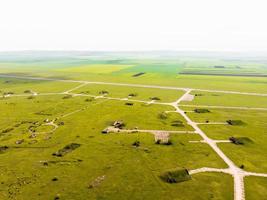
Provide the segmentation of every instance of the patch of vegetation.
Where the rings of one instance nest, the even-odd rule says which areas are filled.
[[[28,99],[35,99],[35,96],[30,96],[28,97],[26,98]]]
[[[26,94],[31,93],[33,92],[30,90],[25,90],[24,93],[28,93]]]
[[[10,91],[8,92],[4,92],[3,95],[11,95],[16,93]]]
[[[131,93],[127,96],[130,97],[135,97],[139,95],[136,93]]]
[[[197,113],[209,113],[211,112],[207,109],[202,108],[201,108],[194,109],[194,112]]]
[[[82,145],[77,143],[76,143],[72,143],[65,146],[65,147],[52,154],[53,156],[62,157],[68,153],[69,153],[78,148]]]
[[[233,143],[237,145],[244,145],[254,143],[250,138],[246,137],[230,137],[229,140]]]
[[[155,144],[168,145],[166,146],[171,145],[173,144],[171,140],[164,141],[159,139],[157,140],[156,140]]]
[[[85,101],[87,102],[91,102],[95,99],[92,97],[90,98],[86,98]]]
[[[101,95],[105,95],[109,94],[109,92],[105,90],[103,90],[98,93]]]
[[[158,97],[150,97],[150,100],[162,100]]]
[[[37,115],[41,115],[50,116],[53,114],[48,111],[50,110],[44,110],[34,113]]]
[[[184,127],[184,126],[183,122],[179,120],[174,120],[176,121],[172,121],[171,126],[178,127]]]
[[[80,94],[90,94],[90,91],[81,91]]]
[[[229,125],[238,126],[245,125],[245,123],[241,120],[228,120],[226,121]]]
[[[187,181],[191,179],[191,175],[190,177],[188,170],[183,168],[175,168],[177,169],[170,170],[165,172],[160,175],[160,177],[164,182],[171,183],[177,183]]]
[[[225,66],[214,66],[214,68],[225,68]]]
[[[7,150],[8,148],[8,146],[0,146],[0,153],[1,153]]]
[[[11,127],[12,128],[7,128],[3,130],[2,129],[2,133],[7,133],[12,131],[13,130],[15,129]]]
[[[199,94],[195,94],[195,96],[204,96],[204,94],[198,93]]]
[[[144,72],[142,72],[132,75],[132,77],[137,77],[141,76],[145,74]]]
[[[168,116],[166,112],[162,112],[158,114],[158,118],[162,120],[164,120],[168,118]]]
[[[72,95],[68,95],[70,94],[63,96],[62,99],[67,99],[72,98]]]
[[[137,141],[133,142],[132,146],[139,147],[140,145],[140,141],[139,140],[135,140]]]

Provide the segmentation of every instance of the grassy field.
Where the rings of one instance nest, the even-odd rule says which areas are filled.
[[[195,95],[194,100],[189,102],[181,102],[182,104],[193,105],[198,105],[219,106],[233,106],[257,108],[257,107],[262,108],[266,108],[267,106],[267,96],[256,96],[250,95],[230,94],[211,92],[205,92],[193,91],[192,94]]]
[[[199,140],[199,135],[171,135],[173,146],[155,145],[153,135],[144,133],[134,134],[115,134],[105,135],[101,134],[101,130],[114,120],[123,119],[128,128],[138,126],[143,129],[175,129],[169,125],[170,120],[183,120],[173,112],[165,121],[158,118],[158,112],[163,111],[169,107],[155,105],[145,106],[139,103],[131,107],[126,106],[120,102],[101,100],[86,102],[84,97],[77,97],[63,100],[61,96],[49,97],[39,96],[32,100],[21,97],[16,97],[2,100],[1,107],[3,115],[0,119],[7,119],[0,124],[2,130],[15,125],[23,120],[42,122],[46,118],[59,117],[59,121],[64,121],[64,125],[59,127],[54,133],[50,135],[50,139],[44,139],[45,135],[39,134],[35,139],[30,139],[27,130],[28,124],[21,126],[1,135],[1,145],[6,145],[10,148],[0,155],[1,161],[4,165],[1,169],[1,179],[4,190],[1,190],[0,195],[4,198],[14,198],[23,199],[31,194],[32,199],[51,199],[59,193],[63,199],[79,199],[83,198],[96,199],[116,199],[124,197],[134,199],[146,199],[156,198],[171,199],[177,195],[184,199],[193,199],[197,198],[204,199],[210,198],[214,195],[219,199],[229,199],[232,195],[232,189],[228,188],[229,193],[223,194],[224,188],[231,183],[230,177],[211,174],[205,175],[197,175],[189,182],[171,186],[162,182],[158,177],[161,172],[177,167],[184,167],[190,169],[198,168],[202,166],[215,167],[225,167],[225,165],[206,144],[198,144],[188,143],[189,140]],[[79,143],[81,147],[61,158],[53,157],[52,153],[72,142]],[[99,176],[106,176],[101,186],[91,189],[87,187]],[[65,114],[84,107],[87,108],[79,113],[60,118]],[[131,145],[135,140],[139,140],[141,144],[138,149]],[[20,145],[15,145],[15,140],[24,139],[24,143]],[[194,196],[190,191],[199,186],[202,185]],[[207,185],[201,183],[207,179],[212,180],[211,184]],[[190,129],[186,124],[181,130]],[[53,177],[58,177],[58,181],[52,181]],[[43,165],[44,161],[49,162],[48,166]],[[44,111],[42,115],[38,115],[39,111]],[[33,140],[39,141],[31,144]],[[117,112],[112,112],[115,107]],[[142,118],[147,121],[138,120]],[[187,190],[182,188],[192,188]],[[190,155],[190,159],[186,158]],[[154,192],[155,188],[158,192]]]
[[[267,193],[267,180],[263,178],[257,177],[247,177],[245,178],[246,188],[246,198],[247,200],[262,199],[266,199]],[[261,192],[258,192],[259,191]]]
[[[184,92],[185,91],[177,90],[171,90],[157,89],[149,88],[151,89],[136,87],[117,86],[103,85],[93,84],[89,84],[85,86],[73,91],[75,93],[94,95],[98,96],[99,94],[100,96],[103,91],[109,92],[105,95],[108,97],[122,98],[126,98],[140,100],[151,101],[154,97],[158,97],[158,102],[173,102],[180,98]]]
[[[235,161],[238,166],[244,165],[246,170],[258,172],[266,172],[267,168],[266,151],[267,153],[266,145],[265,145],[267,138],[266,132],[267,128],[266,120],[267,116],[267,111],[256,111],[236,110],[210,109],[210,113],[187,113],[191,118],[198,122],[204,122],[208,120],[211,122],[225,122],[230,119],[242,120],[245,124],[240,126],[222,125],[200,125],[201,128],[210,138],[220,140],[226,140],[232,136],[237,137],[244,137],[248,138],[253,142],[243,145],[235,145],[230,143],[224,144],[219,144],[222,149],[231,159]]]
[[[235,60],[219,58],[208,59],[187,57],[140,57],[106,55],[102,57],[97,54],[90,57],[77,56],[41,57],[6,57],[0,55],[0,200],[22,200],[30,198],[35,200],[62,199],[76,200],[85,199],[169,199],[189,200],[202,199],[230,200],[234,198],[234,186],[233,178],[230,174],[206,172],[193,174],[189,180],[173,184],[165,182],[160,178],[163,173],[177,168],[191,170],[207,167],[225,170],[228,166],[208,144],[199,142],[202,138],[197,133],[169,133],[169,145],[156,144],[154,135],[148,131],[155,130],[160,133],[168,131],[194,131],[183,116],[177,112],[171,103],[181,98],[185,91],[179,90],[90,83],[82,85],[76,82],[66,82],[69,80],[98,81],[192,88],[199,88],[211,90],[227,90],[240,92],[267,93],[267,78],[244,76],[250,74],[265,75],[267,71],[265,60]],[[261,110],[210,108],[204,106],[223,106],[267,108],[267,97],[247,95],[197,91],[192,90],[191,94],[195,95],[194,101],[182,101],[180,107],[192,121],[200,123],[213,122],[226,123],[227,120],[242,120],[242,125],[216,124],[204,124],[198,125],[208,137],[215,140],[227,140],[231,137],[246,138],[246,143],[242,145],[230,143],[218,143],[218,147],[239,167],[252,172],[267,173],[266,145],[267,137],[267,111]],[[245,177],[245,191],[247,199],[264,199],[266,195],[266,178]],[[102,130],[121,120],[124,124],[123,130],[143,130],[138,133],[111,133],[103,134]],[[32,80],[25,78],[1,77],[1,75],[45,77],[50,77],[67,81]],[[208,109],[207,113],[194,113],[195,108]],[[207,75],[189,75],[193,72]],[[239,76],[223,76],[228,73]],[[218,76],[208,75],[215,72]]]

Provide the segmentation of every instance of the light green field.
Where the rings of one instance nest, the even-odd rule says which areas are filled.
[[[57,71],[62,72],[72,72],[89,73],[106,74],[107,74],[118,71],[125,69],[129,67],[132,67],[132,65],[121,65],[103,64],[90,64],[92,65],[78,66],[78,67],[76,66],[63,69],[60,69]]]
[[[32,90],[33,92],[42,93],[51,93],[63,92],[69,89],[79,85],[79,83],[62,82],[54,81],[40,81],[32,80],[18,79],[14,79],[0,78],[0,89],[1,93],[0,94],[6,92],[12,92],[16,94],[23,94],[25,90]]]

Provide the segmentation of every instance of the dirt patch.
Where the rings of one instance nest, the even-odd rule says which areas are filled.
[[[184,96],[182,100],[183,101],[193,101],[195,96],[196,95],[187,94],[185,95]]]
[[[89,184],[88,188],[91,189],[96,187],[100,185],[103,180],[104,182],[105,176],[105,175],[101,176],[98,177]]]

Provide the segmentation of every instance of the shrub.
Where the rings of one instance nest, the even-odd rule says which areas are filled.
[[[170,140],[166,141],[168,142],[162,142],[163,145],[172,145],[172,141]]]
[[[158,97],[150,97],[151,100],[162,100]]]
[[[72,97],[72,95],[66,95],[61,98],[63,99],[68,99]]]
[[[8,146],[0,146],[0,153],[3,152],[8,149]]]
[[[178,120],[174,121],[173,120],[171,126],[180,127],[184,127],[184,125],[182,121]]]
[[[162,112],[158,114],[158,118],[164,120],[168,118],[168,117],[167,113],[163,112]]]
[[[109,94],[109,92],[105,90],[103,90],[99,92],[99,94],[104,95]]]
[[[85,99],[86,102],[90,102],[93,101],[94,98],[89,98]]]
[[[230,125],[236,126],[241,125],[245,125],[245,123],[241,120],[227,120],[226,122]]]
[[[28,96],[30,97],[27,97],[27,99],[34,99],[36,97],[32,96]]]
[[[25,90],[24,93],[31,93],[31,90]]]
[[[133,142],[132,146],[139,147],[140,145],[140,141],[136,140],[137,141]]]
[[[56,177],[52,178],[52,181],[58,181],[58,179],[59,178]]]
[[[211,112],[207,109],[199,108],[198,109],[194,109],[194,112],[199,113],[207,113]]]
[[[156,140],[155,144],[160,144],[161,142],[161,140],[159,139],[157,140]]]
[[[253,142],[250,138],[246,137],[230,137],[229,140],[233,143],[237,145],[244,145],[253,143]]]
[[[136,97],[137,95],[137,93],[131,93],[127,96],[132,97]]]
[[[2,130],[2,133],[7,133],[13,130],[15,128],[9,128]]]

